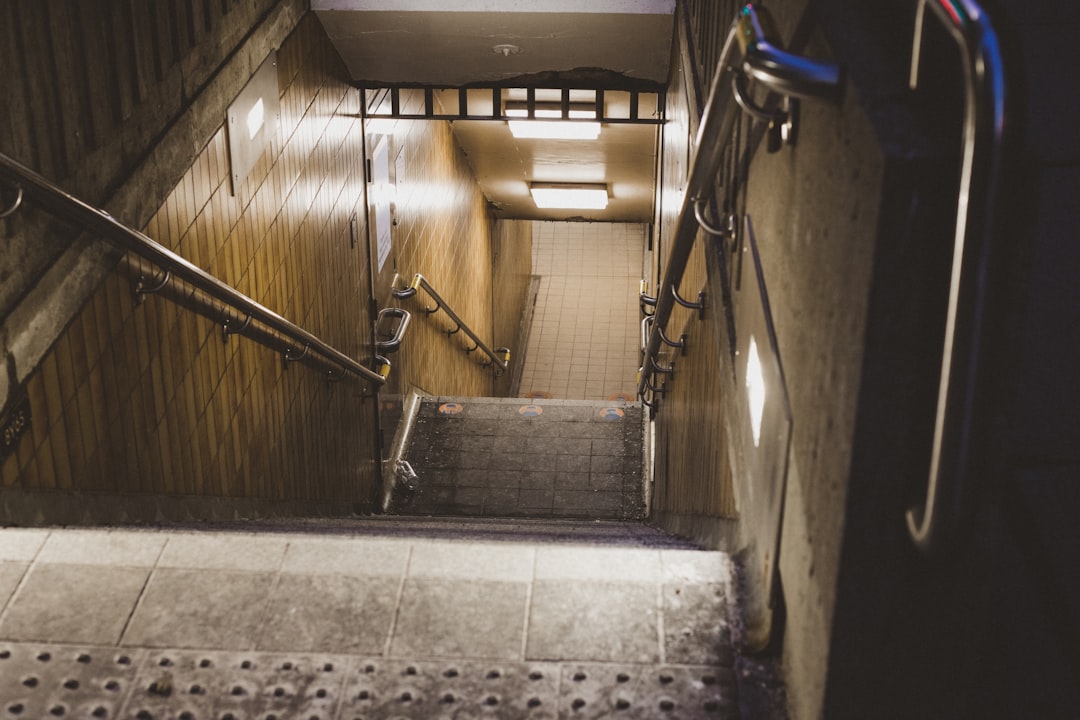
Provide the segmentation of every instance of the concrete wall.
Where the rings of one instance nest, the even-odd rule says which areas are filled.
[[[753,223],[790,408],[791,426],[779,554],[779,594],[764,598],[758,588],[767,550],[746,544],[759,517],[764,478],[739,476],[751,468],[744,432],[746,392],[739,382],[698,380],[707,395],[680,412],[695,418],[718,415],[712,440],[694,438],[699,447],[727,443],[740,527],[736,549],[746,551],[749,613],[773,609],[747,623],[771,630],[786,676],[790,714],[795,718],[925,717],[947,683],[943,667],[963,656],[955,652],[971,624],[956,621],[954,631],[942,634],[949,619],[957,620],[958,601],[946,603],[936,622],[920,628],[910,607],[926,608],[935,585],[956,590],[972,580],[961,572],[928,578],[904,534],[903,516],[926,459],[925,439],[935,357],[940,358],[941,277],[949,261],[950,191],[955,199],[955,148],[933,133],[935,117],[921,114],[905,90],[913,6],[854,8],[848,3],[812,3],[791,0],[769,4],[784,47],[813,58],[838,60],[847,69],[840,101],[803,100],[796,143],[773,154],[766,152],[762,125],[744,123],[738,130],[738,146],[749,162],[722,193],[733,210]],[[753,265],[745,227],[721,262],[722,245],[710,245],[710,297],[723,297],[723,275],[729,277],[734,323],[715,332],[718,378],[729,377],[727,349],[742,347],[748,328],[739,325],[740,308],[756,301],[745,292]],[[929,663],[911,657],[920,640],[925,647],[936,632],[951,648]],[[694,344],[689,357],[678,359],[674,384],[682,384],[684,368],[711,350]],[[677,406],[674,399],[660,413],[657,437],[664,437],[665,412]],[[681,447],[674,436],[657,458]],[[712,450],[704,450],[700,468],[710,468]],[[714,482],[712,471],[700,473],[700,482]],[[690,331],[691,342],[709,333]],[[726,32],[729,16],[715,32]],[[665,185],[677,183],[665,173]]]

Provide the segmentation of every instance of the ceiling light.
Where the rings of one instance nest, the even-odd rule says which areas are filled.
[[[534,103],[533,118],[558,118],[554,120],[540,120],[534,119],[508,120],[508,125],[514,137],[524,139],[569,139],[596,140],[600,133],[601,127],[600,122],[578,122],[579,119],[596,118],[596,107],[588,103],[574,103],[569,106],[565,117],[560,103]],[[513,101],[506,104],[505,115],[510,118],[528,118],[528,103]],[[566,118],[575,121],[567,123]]]
[[[598,184],[535,183],[531,183],[530,190],[537,208],[542,209],[606,209],[608,202],[608,185]]]

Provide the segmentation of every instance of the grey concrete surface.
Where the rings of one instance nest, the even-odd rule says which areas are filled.
[[[652,717],[663,697],[713,708],[701,715],[718,718],[734,697],[733,656],[728,629],[730,562],[724,553],[677,548],[547,541],[528,537],[473,540],[337,532],[295,527],[287,532],[192,531],[185,529],[0,529],[0,711],[19,705],[25,717],[45,716],[61,705],[72,716],[91,716],[101,706],[109,717],[177,717],[182,712],[215,717],[355,717],[352,713],[425,717],[576,717],[585,706],[599,718],[632,701],[640,717]],[[683,687],[657,679],[671,674],[699,679]],[[7,681],[32,675],[40,681],[33,687]],[[589,685],[610,674],[611,688]],[[592,680],[573,679],[583,666]],[[703,684],[701,677],[722,678],[722,682]]]

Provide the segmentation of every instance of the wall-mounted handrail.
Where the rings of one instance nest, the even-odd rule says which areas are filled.
[[[915,545],[924,552],[932,552],[946,533],[948,522],[961,515],[961,496],[969,469],[978,365],[985,315],[986,278],[1002,140],[1004,131],[1005,83],[1001,54],[996,35],[984,10],[972,0],[920,0],[916,14],[910,82],[912,89],[917,87],[923,33],[928,5],[961,50],[965,89],[961,165],[944,343],[926,494],[922,504],[908,509],[906,516],[907,529]]]
[[[489,348],[446,302],[431,285],[423,275],[416,273],[409,286],[405,288],[392,288],[392,294],[397,298],[402,299],[411,298],[417,294],[418,289],[422,288],[436,304],[436,308],[428,312],[434,312],[440,309],[448,315],[455,324],[455,329],[448,332],[452,334],[462,330],[475,344],[473,348],[466,348],[467,353],[479,349],[490,358],[490,363],[503,370],[509,368],[510,354],[509,348],[499,348],[494,351]]]
[[[811,60],[782,51],[772,37],[772,24],[763,10],[747,3],[740,11],[731,26],[718,61],[699,128],[687,183],[664,278],[656,295],[655,321],[651,325],[636,394],[643,399],[650,385],[649,378],[657,367],[656,358],[678,294],[678,290],[700,227],[695,207],[713,191],[723,155],[731,139],[735,119],[742,110],[733,97],[733,82],[740,72],[753,77],[771,90],[782,94],[832,99],[839,95],[840,71],[836,64]],[[741,62],[735,63],[736,51],[742,54]],[[706,226],[706,233],[716,230]]]
[[[315,336],[214,277],[140,232],[121,223],[104,211],[88,204],[63,190],[44,177],[0,152],[0,178],[23,189],[27,197],[52,214],[147,260],[189,284],[296,343],[333,364],[378,386],[385,384],[385,377],[339,351]],[[380,359],[380,367],[385,370],[388,364]]]
[[[391,354],[399,350],[410,321],[411,314],[402,308],[388,307],[379,311],[376,324],[377,329],[381,326],[384,318],[395,318],[398,323],[390,340],[376,341],[376,350],[381,353]]]

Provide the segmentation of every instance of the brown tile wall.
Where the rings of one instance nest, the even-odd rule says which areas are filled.
[[[396,180],[396,224],[392,230],[393,253],[376,282],[380,305],[397,304],[415,313],[402,349],[394,356],[394,389],[403,390],[411,386],[436,395],[491,396],[507,389],[494,373],[478,364],[485,357],[478,351],[468,354],[463,349],[472,345],[464,333],[447,336],[454,323],[442,312],[426,316],[422,309],[434,305],[422,291],[413,299],[398,301],[390,298],[389,285],[395,271],[400,275],[399,285],[406,285],[416,272],[422,274],[455,311],[489,347],[513,346],[523,310],[531,261],[531,226],[523,221],[495,223],[466,158],[454,139],[449,122],[439,121],[377,121],[393,134],[392,158],[400,152],[404,156]],[[402,112],[422,112],[423,94],[405,91],[401,95]],[[380,99],[372,99],[372,113],[387,112],[388,98]]]
[[[708,296],[705,320],[700,319],[698,313],[676,306],[669,323],[669,337],[688,336],[688,353],[666,348],[661,354],[661,364],[675,364],[676,373],[666,382],[667,394],[661,399],[655,427],[656,437],[653,509],[655,518],[670,528],[696,536],[699,540],[715,543],[720,534],[715,529],[718,520],[736,516],[722,400],[723,372],[730,372],[719,349],[721,345],[713,315],[722,312],[720,297]],[[663,170],[664,185],[659,189],[658,244],[654,259],[660,258],[660,273],[653,269],[650,293],[655,294],[657,281],[666,271],[688,171],[688,153],[698,122],[690,108],[696,105],[684,84],[681,63],[677,54],[666,98],[667,124],[664,131]],[[706,285],[705,257],[703,249],[708,239],[700,233],[681,283],[680,295],[692,301]]]
[[[33,426],[2,465],[2,486],[21,489],[183,494],[244,498],[326,500],[365,504],[375,496],[374,401],[360,398],[361,384],[350,380],[330,384],[320,372],[296,365],[285,371],[279,353],[240,336],[223,343],[219,324],[158,296],[135,305],[130,280],[120,272],[109,276],[76,317],[28,381]],[[345,148],[361,147],[360,99],[314,18],[309,14],[283,44],[278,58],[281,111],[279,139],[232,196],[224,130],[217,132],[147,226],[146,234],[355,358],[369,357],[368,266],[362,247],[349,248],[349,218],[356,212],[364,224],[362,155]]]

